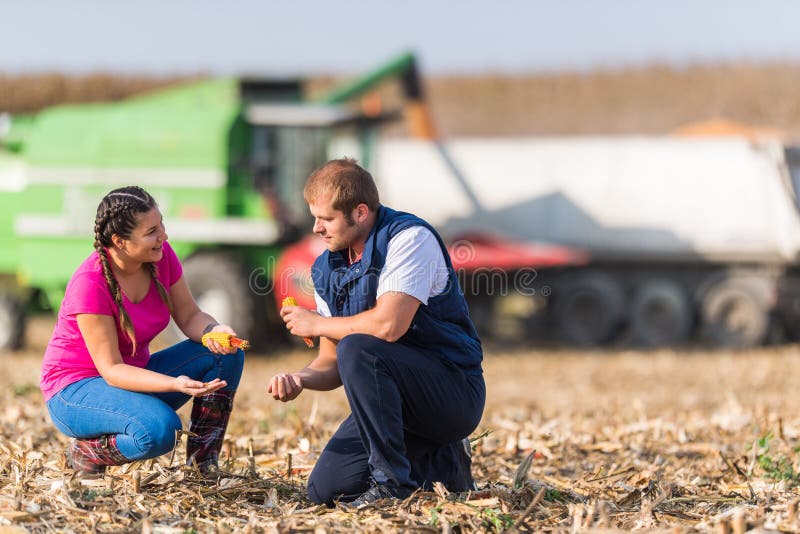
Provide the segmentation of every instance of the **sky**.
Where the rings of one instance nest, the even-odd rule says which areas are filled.
[[[408,49],[415,52],[426,74],[530,73],[619,69],[657,63],[681,67],[693,63],[785,61],[800,62],[800,1],[794,0],[537,0],[455,1],[416,0],[396,1],[365,0],[287,1],[138,0],[134,2],[115,2],[111,0],[0,0],[0,73],[24,73],[51,71],[79,74],[94,72],[155,75],[196,74],[300,75],[305,74],[342,74],[362,71]]]

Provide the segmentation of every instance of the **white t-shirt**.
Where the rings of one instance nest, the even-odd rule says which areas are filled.
[[[415,298],[425,305],[431,297],[441,294],[447,286],[448,273],[443,253],[436,238],[431,231],[422,226],[413,226],[398,233],[389,240],[385,264],[379,276],[376,299],[386,292],[399,292],[407,294]],[[315,298],[318,313],[328,318],[332,315],[327,304],[315,290]]]

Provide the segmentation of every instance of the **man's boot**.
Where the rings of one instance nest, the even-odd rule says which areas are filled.
[[[67,459],[69,464],[78,476],[86,477],[102,475],[105,471],[107,466],[124,464],[130,462],[118,449],[116,443],[116,435],[106,435],[95,438],[85,439],[73,439],[67,450]]]
[[[199,397],[194,397],[190,425],[190,434],[187,440],[187,465],[196,464],[200,472],[206,472],[217,468],[219,455],[233,405],[234,391],[218,391]]]

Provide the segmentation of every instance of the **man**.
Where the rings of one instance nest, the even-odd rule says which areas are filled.
[[[303,195],[315,219],[314,230],[324,241],[328,249],[316,259],[312,271],[318,309],[316,313],[299,307],[284,307],[280,313],[292,335],[320,338],[319,355],[300,372],[273,376],[267,391],[276,399],[286,401],[296,398],[303,389],[331,390],[343,384],[352,412],[326,445],[308,481],[309,498],[332,506],[335,500],[357,509],[382,499],[405,498],[418,488],[430,489],[436,480],[452,491],[465,491],[474,487],[470,471],[469,443],[465,440],[481,420],[485,399],[485,386],[481,369],[482,349],[444,243],[432,227],[417,217],[382,206],[372,176],[351,159],[330,161],[310,174]]]

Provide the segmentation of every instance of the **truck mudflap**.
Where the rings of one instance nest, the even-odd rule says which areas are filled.
[[[522,269],[539,269],[563,267],[586,264],[589,259],[589,254],[579,249],[543,243],[519,241],[483,233],[471,233],[460,235],[446,241],[447,246],[455,271],[460,274],[471,274],[481,270],[488,269],[495,271],[516,271]],[[280,307],[282,300],[290,296],[295,297],[299,306],[316,309],[310,272],[314,261],[325,249],[324,243],[316,235],[306,237],[298,242],[287,247],[278,259],[276,264],[273,294],[276,306]]]

